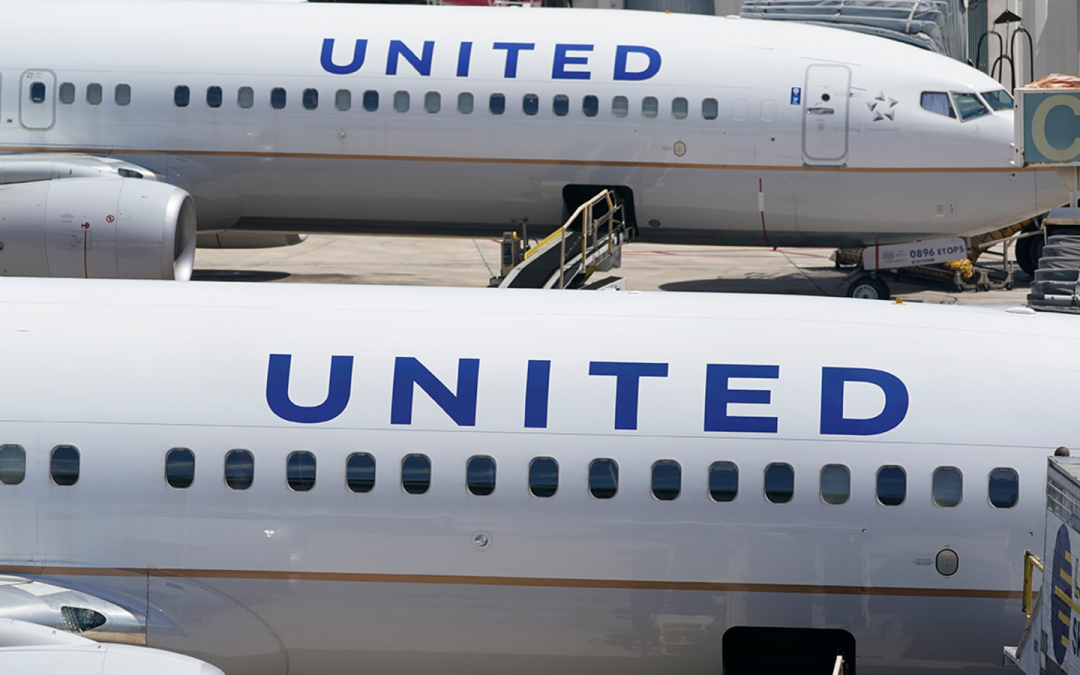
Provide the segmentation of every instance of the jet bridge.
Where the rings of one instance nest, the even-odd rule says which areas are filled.
[[[606,272],[621,266],[621,247],[632,239],[632,234],[626,223],[624,206],[614,190],[604,189],[577,208],[560,228],[533,246],[529,245],[526,221],[517,221],[523,232],[505,232],[502,244],[502,263],[500,276],[492,278],[489,287],[508,288],[625,290],[625,281],[617,277],[608,277],[599,282],[586,285],[589,279],[595,272]]]
[[[1080,106],[1080,77],[1050,76],[1016,91],[1016,165],[1026,167],[1051,167],[1070,189],[1069,207],[1051,209],[1044,224],[1045,241],[1028,297],[1028,303],[1034,309],[1075,313],[1080,313],[1080,209],[1077,202],[1080,189]]]

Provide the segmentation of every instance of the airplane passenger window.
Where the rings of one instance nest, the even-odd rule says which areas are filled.
[[[1007,110],[1013,109],[1014,103],[1013,99],[1007,91],[1003,90],[999,90],[982,93],[982,97],[986,102],[994,111]]]
[[[7,485],[18,485],[25,479],[26,455],[25,451],[20,445],[4,445],[0,447],[0,483]]]
[[[403,91],[399,91],[394,94],[393,106],[395,111],[402,113],[408,112],[410,105],[410,96],[409,92]]]
[[[596,459],[589,465],[589,490],[593,497],[600,499],[610,499],[616,495],[618,488],[618,465],[613,459]]]
[[[628,99],[624,96],[615,96],[612,100],[612,113],[615,118],[625,118],[628,114]]]
[[[286,107],[287,101],[287,91],[283,88],[273,88],[271,92],[271,106],[275,109],[282,109]]]
[[[702,115],[704,119],[710,120],[717,119],[718,115],[718,103],[716,99],[712,98],[707,98],[702,101]]]
[[[366,111],[371,112],[377,111],[379,107],[379,91],[369,90],[364,92],[363,97],[363,106]]]
[[[346,470],[346,480],[349,490],[356,493],[366,493],[373,489],[375,482],[375,472],[376,464],[373,456],[366,453],[355,453],[348,456]]]
[[[962,499],[962,475],[959,469],[952,467],[939,467],[933,472],[932,485],[932,493],[934,504],[943,507],[956,507]]]
[[[760,120],[768,122],[775,121],[777,110],[777,104],[775,100],[769,99],[765,99],[761,101],[759,110]],[[822,98],[824,101],[827,94],[823,94]]]
[[[672,116],[676,119],[685,119],[688,115],[688,102],[686,98],[678,97],[672,100]]]
[[[709,492],[712,499],[718,502],[732,502],[738,494],[738,468],[733,462],[715,462],[709,466]]]
[[[956,117],[948,96],[945,92],[922,92],[920,102],[922,109],[937,114],[952,118]]]
[[[302,104],[305,110],[314,110],[318,108],[319,94],[318,90],[309,88],[304,90],[302,96]]]
[[[792,499],[794,490],[794,472],[792,467],[785,463],[772,463],[765,468],[764,481],[765,495],[768,501],[779,504],[787,503]]]
[[[51,451],[50,474],[53,482],[59,486],[71,486],[76,484],[80,475],[80,457],[79,452],[75,447],[68,445],[58,445]]]
[[[457,107],[459,113],[464,114],[471,114],[474,109],[474,98],[472,93],[464,92],[459,93]]]
[[[185,107],[189,105],[190,101],[190,88],[181,84],[174,89],[174,102],[177,107]],[[87,96],[89,102],[90,100],[90,88],[96,85],[89,85]],[[98,95],[100,103],[100,85],[97,85],[99,89]]]
[[[906,473],[902,467],[896,466],[883,466],[877,471],[877,497],[879,502],[886,506],[896,506],[902,504],[906,496]]]
[[[991,114],[991,112],[977,95],[973,93],[961,92],[952,91],[952,96],[958,112],[962,121],[967,121],[985,115]]]
[[[438,113],[441,109],[441,96],[439,92],[427,92],[425,95],[425,100],[424,104],[426,112],[431,113]]]
[[[342,88],[335,93],[335,108],[340,111],[349,111],[351,108],[351,91]]]
[[[67,82],[69,83],[62,83],[59,88],[59,99],[62,104],[73,104],[75,97],[75,87],[73,83]]]
[[[556,494],[558,486],[559,468],[555,459],[548,457],[539,457],[532,460],[529,470],[529,485],[531,493],[536,497],[547,498]]]
[[[238,89],[237,103],[240,108],[245,109],[249,109],[253,107],[254,103],[254,93],[252,87],[242,87]]]
[[[92,83],[87,86],[87,102],[92,105],[99,105],[102,101],[102,86],[96,83]]]
[[[583,98],[582,107],[583,114],[587,117],[595,117],[598,113],[599,108],[598,97],[594,95],[588,95]]]
[[[29,92],[31,103],[39,104],[44,102],[46,97],[46,88],[44,83],[40,82],[36,82],[30,85]]]
[[[1018,498],[1018,476],[1015,470],[1008,468],[997,468],[989,473],[989,499],[992,505],[997,508],[1010,508],[1016,505]]]
[[[222,88],[218,86],[212,86],[207,88],[206,95],[206,100],[208,107],[215,108],[221,107],[223,100]]]
[[[114,97],[115,103],[120,106],[126,106],[130,104],[131,98],[131,89],[130,85],[124,84],[119,84],[115,86]]]
[[[246,450],[231,450],[226,454],[224,466],[224,475],[227,486],[234,490],[246,490],[252,485],[254,474],[254,459],[252,453]]]
[[[736,99],[732,101],[731,115],[733,121],[745,121],[748,117],[748,113],[749,105],[747,99]]]
[[[402,476],[401,481],[404,491],[410,494],[425,494],[429,489],[431,477],[431,465],[428,457],[421,454],[413,454],[402,458]]]
[[[165,460],[165,477],[168,485],[173,488],[184,489],[190,487],[194,481],[195,457],[191,450],[184,448],[173,448],[167,452]]]
[[[553,100],[553,111],[556,116],[566,116],[569,111],[569,100],[568,96],[559,94],[555,96]]]
[[[489,105],[490,112],[495,115],[502,115],[505,111],[505,95],[497,93],[490,96]]]
[[[847,466],[832,464],[822,467],[820,478],[820,492],[822,500],[827,504],[838,505],[846,503],[850,495],[850,472]]]
[[[644,97],[642,100],[642,116],[649,119],[656,118],[658,113],[658,100],[654,97]]]
[[[493,493],[496,483],[496,465],[494,460],[487,456],[476,456],[468,459],[466,470],[466,481],[469,492],[478,496],[486,496]]]
[[[652,494],[657,500],[668,501],[676,499],[681,491],[681,466],[673,460],[659,460],[652,465]]]
[[[305,451],[297,451],[290,454],[287,459],[287,484],[292,491],[304,492],[309,491],[314,487],[316,480],[316,458],[312,453]]]
[[[523,112],[527,115],[536,115],[539,108],[539,97],[535,94],[527,94],[523,96]]]

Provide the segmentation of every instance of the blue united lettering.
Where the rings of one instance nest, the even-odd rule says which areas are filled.
[[[611,410],[611,430],[634,432],[642,424],[655,429],[658,412],[643,401],[655,403],[672,394],[668,363],[621,361],[591,361],[585,371],[560,370],[548,359],[523,360],[520,369],[496,371],[502,377],[516,371],[519,384],[522,429],[545,429],[560,420],[551,420],[552,372],[558,372],[563,380],[572,381],[572,391],[582,391],[586,381],[593,380],[588,401],[575,401],[600,411]],[[679,386],[693,386],[689,400],[699,397],[703,421],[700,430],[707,434],[778,434],[784,421],[772,407],[773,391],[785,385],[779,364],[703,364],[704,391],[695,372],[677,373]],[[911,397],[904,382],[893,373],[871,368],[825,366],[820,369],[820,396],[815,403],[820,414],[818,432],[822,436],[878,436],[898,428],[907,417]],[[368,401],[382,389],[390,405],[389,425],[414,425],[414,404],[418,395],[427,398],[456,427],[475,427],[483,417],[480,394],[484,391],[479,358],[457,358],[456,374],[443,362],[435,369],[416,356],[395,357],[391,381],[373,384],[377,389],[363,398]],[[339,418],[348,408],[353,384],[353,355],[331,355],[325,400],[312,406],[295,403],[289,394],[292,354],[270,354],[266,374],[266,403],[271,413],[279,419],[298,424],[321,424]],[[881,411],[871,417],[851,417],[845,411],[847,383],[860,383],[878,388],[885,399]],[[305,377],[323,377],[322,373],[304,372]],[[610,393],[610,402],[605,401],[604,385]],[[499,382],[500,392],[505,392],[505,382]]]
[[[553,80],[593,80],[608,76],[615,81],[644,81],[657,76],[661,72],[662,56],[658,50],[645,45],[617,45],[608,58],[614,57],[614,65],[608,73],[597,72],[594,67],[596,48],[594,44],[564,43],[538,47],[536,43],[496,41],[485,47],[482,43],[466,42],[444,44],[431,41],[391,39],[383,59],[368,53],[368,39],[339,40],[325,37],[320,48],[320,65],[324,71],[336,75],[352,75],[362,71],[372,75],[380,73],[390,77],[408,73],[430,78],[436,63],[445,60],[458,78],[469,77],[477,62],[486,60],[499,65],[503,79],[517,79],[523,66],[543,67]],[[541,59],[551,59],[544,64]]]

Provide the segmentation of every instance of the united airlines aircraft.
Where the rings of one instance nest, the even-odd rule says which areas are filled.
[[[0,154],[0,275],[189,277],[195,231],[220,234],[213,245],[287,244],[303,233],[376,233],[490,236],[528,219],[531,234],[553,229],[579,204],[607,186],[621,194],[640,239],[683,243],[804,246],[860,245],[983,232],[1013,224],[1065,202],[1068,193],[1054,174],[1013,167],[1012,97],[993,79],[949,58],[876,37],[820,27],[713,17],[611,11],[240,2],[4,0],[0,40]]]
[[[1080,320],[1018,308],[964,308],[764,296],[516,291],[6,279],[0,282],[0,348],[4,355],[0,429],[0,673],[302,674],[519,673],[830,673],[839,655],[850,674],[992,672],[1022,629],[1023,551],[1043,545],[1045,456],[1075,441]],[[1008,358],[1019,341],[1032,347],[1023,359]]]

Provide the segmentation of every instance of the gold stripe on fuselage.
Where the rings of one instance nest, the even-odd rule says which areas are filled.
[[[0,146],[0,153],[73,153],[99,155],[158,155],[261,158],[415,162],[527,165],[631,168],[688,169],[756,171],[833,171],[863,173],[998,173],[1024,171],[1049,171],[1049,168],[1025,168],[1007,167],[997,168],[975,167],[909,168],[898,167],[876,168],[784,166],[734,165],[679,162],[656,162],[550,159],[494,158],[427,156],[365,155],[326,153],[302,153],[222,151],[153,150],[135,148],[42,146],[32,147]]]
[[[0,565],[0,574],[27,576],[79,576],[114,577],[150,575],[154,576],[202,579],[321,581],[357,583],[429,584],[623,590],[644,590],[852,595],[997,599],[1020,599],[1022,591],[980,589],[924,588],[748,583],[556,578],[354,573],[256,570],[162,569],[146,570],[118,568],[26,565]]]

